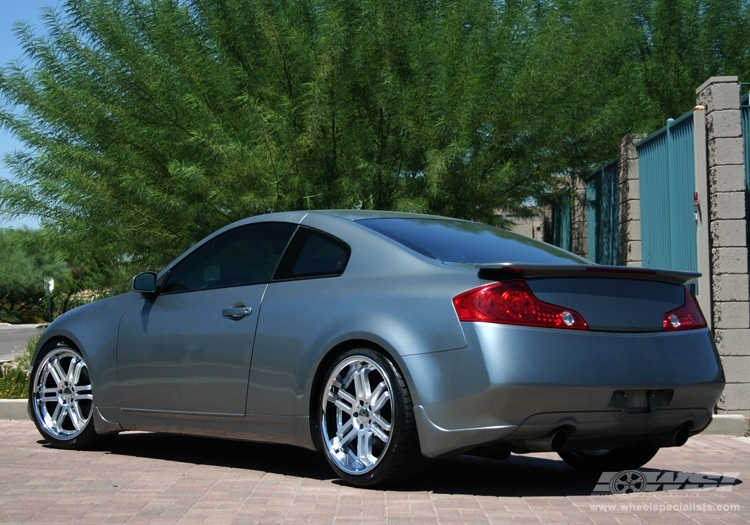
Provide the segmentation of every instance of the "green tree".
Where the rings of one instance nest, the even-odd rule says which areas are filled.
[[[52,278],[62,283],[69,275],[67,264],[61,260],[56,252],[45,247],[41,242],[41,232],[34,230],[26,230],[0,229],[0,320],[13,322],[37,320],[46,317],[47,293],[44,285],[48,279]]]
[[[58,9],[43,13],[44,35],[38,36],[21,23],[15,31],[25,51],[23,62],[6,66],[0,74],[0,124],[22,140],[26,149],[5,158],[18,183],[0,181],[0,214],[39,216],[47,239],[71,261],[95,261],[115,269],[96,278],[108,280],[131,268],[156,268],[210,232],[236,219],[272,210],[355,207],[420,211],[498,223],[497,208],[521,214],[558,190],[560,174],[582,173],[614,154],[622,135],[647,131],[693,106],[694,88],[712,74],[750,75],[750,59],[744,34],[749,12],[747,0],[549,0],[273,0],[62,0]]]
[[[636,2],[635,23],[641,35],[639,44],[641,81],[644,93],[657,107],[658,111],[652,114],[654,125],[662,125],[667,118],[675,118],[691,108],[695,103],[695,89],[712,75],[736,75],[745,80],[750,79],[750,41],[747,37],[747,29],[750,25],[750,3],[745,0],[649,0]]]

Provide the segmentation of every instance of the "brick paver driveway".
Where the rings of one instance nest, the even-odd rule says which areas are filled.
[[[27,523],[315,523],[450,523],[701,524],[750,523],[750,442],[721,436],[696,437],[683,447],[662,450],[643,472],[649,489],[660,488],[657,492],[592,496],[600,477],[576,474],[552,454],[513,456],[507,462],[465,457],[434,462],[419,482],[394,490],[359,490],[344,485],[333,476],[321,455],[291,447],[145,433],[121,434],[102,451],[82,452],[54,450],[44,444],[30,421],[0,421],[0,523]],[[701,481],[715,484],[697,492],[686,490],[683,482]],[[726,474],[723,482],[719,477],[686,478],[687,473]],[[674,482],[667,487],[649,482]]]

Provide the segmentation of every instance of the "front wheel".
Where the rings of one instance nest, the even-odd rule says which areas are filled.
[[[366,487],[396,483],[415,473],[416,464],[421,460],[411,398],[403,378],[398,370],[386,357],[370,349],[358,349],[346,353],[339,357],[326,374],[319,405],[319,420],[324,453],[329,463],[340,477],[355,486]]]
[[[78,351],[65,345],[51,345],[42,350],[30,376],[29,395],[34,423],[44,438],[54,447],[68,449],[83,449],[95,447],[111,437],[98,435],[94,430],[93,413],[94,409],[92,383],[87,363]]]
[[[625,448],[612,450],[588,450],[564,452],[558,452],[559,456],[570,466],[579,471],[589,473],[598,473],[606,471],[613,471],[617,472],[637,469],[646,464],[655,456],[659,448],[647,442],[635,444]]]

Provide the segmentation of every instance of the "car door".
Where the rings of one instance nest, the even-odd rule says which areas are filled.
[[[351,253],[351,247],[341,240],[318,230],[300,226],[281,260],[275,276],[266,293],[263,310],[256,333],[256,341],[248,391],[248,413],[278,416],[297,416],[309,413],[309,401],[304,394],[309,372],[310,358],[319,348],[321,332],[341,315],[336,309],[356,307],[361,298],[340,304],[340,297],[359,297],[355,289],[342,293],[347,284],[335,279],[344,273]],[[334,336],[334,331],[326,336]]]
[[[118,336],[117,365],[121,407],[128,410],[190,414],[244,415],[249,371],[258,316],[263,294],[297,225],[286,223],[257,223],[237,227],[211,239],[194,250],[172,268],[159,294],[155,298],[143,297],[129,308],[121,318]]]

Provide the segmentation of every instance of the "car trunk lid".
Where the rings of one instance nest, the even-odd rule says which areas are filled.
[[[684,283],[699,276],[697,273],[676,271],[604,266],[544,265],[525,265],[516,263],[480,264],[480,277],[496,280],[524,279],[539,300],[574,310],[584,318],[590,330],[605,331],[636,332],[662,331],[664,314],[681,307],[685,300]]]

